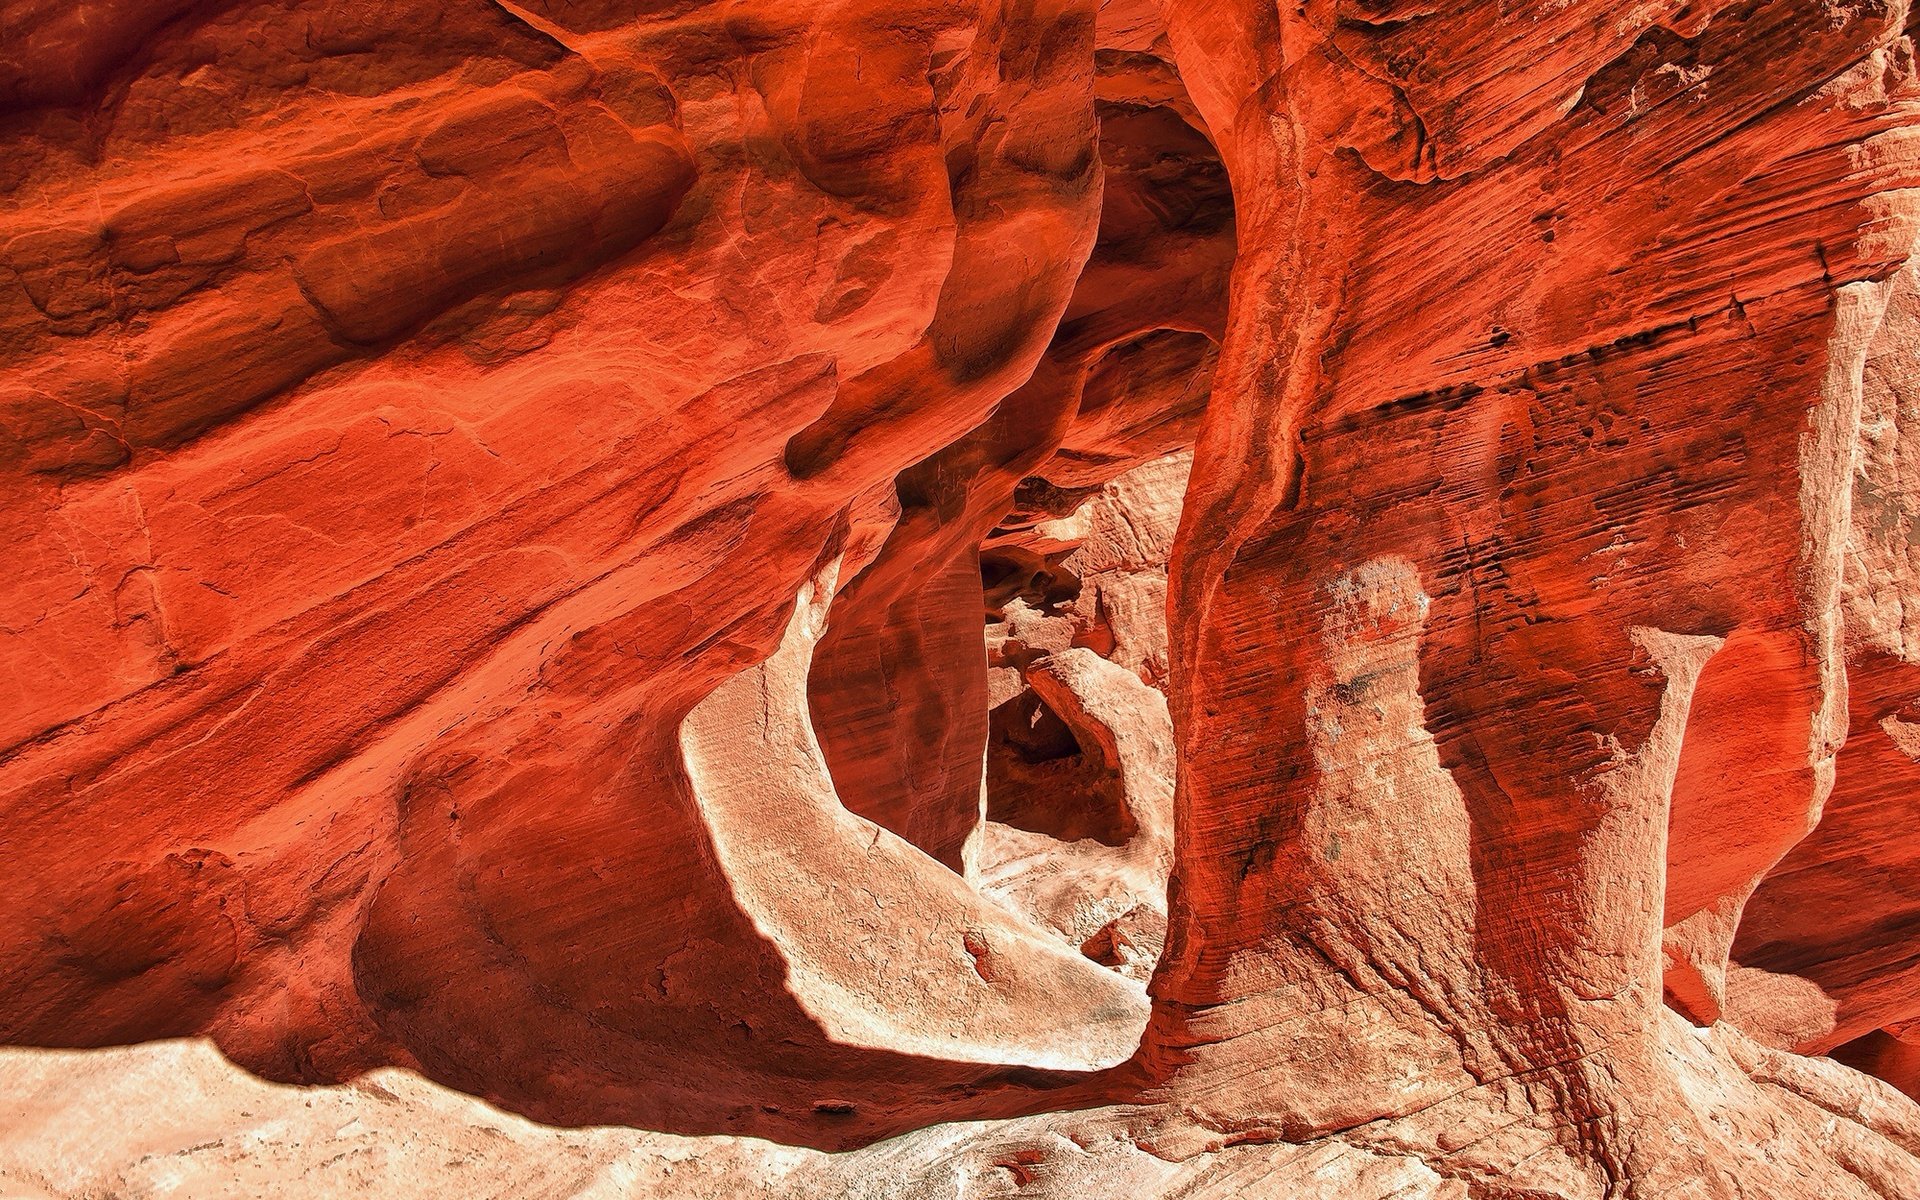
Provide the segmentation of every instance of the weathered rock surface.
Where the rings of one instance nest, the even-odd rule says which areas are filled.
[[[1920,1194],[1920,623],[1920,93],[1907,0],[1308,0],[680,1],[0,0],[0,681],[0,1189],[29,1196],[423,1195],[690,1196],[1914,1197]]]

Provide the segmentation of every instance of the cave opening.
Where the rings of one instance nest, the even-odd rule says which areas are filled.
[[[1168,704],[1167,571],[1197,437],[1209,398],[1237,246],[1231,186],[1217,150],[1181,86],[1157,57],[1102,51],[1097,64],[1103,189],[1097,237],[1047,349],[1027,382],[1002,399],[982,423],[896,477],[880,540],[836,595],[808,679],[812,720],[842,805],[903,838],[965,879],[974,890],[1093,961],[1144,984],[1164,946],[1172,840],[1175,750]]]
[[[1035,476],[1023,485],[1020,505],[987,537],[980,554],[989,684],[982,829],[976,865],[982,890],[1111,969],[1144,981],[1164,945],[1175,757],[1164,689],[1167,663],[1166,569],[1191,457],[1184,451],[1151,460],[1098,487],[1070,490]]]

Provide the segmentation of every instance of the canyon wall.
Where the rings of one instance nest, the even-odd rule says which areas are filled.
[[[0,1184],[28,1195],[479,1194],[937,1196],[1913,1197],[1920,1194],[1920,837],[1920,569],[1920,89],[1906,0],[1219,0],[663,0],[4,1],[0,20],[0,529],[13,570],[0,584]]]

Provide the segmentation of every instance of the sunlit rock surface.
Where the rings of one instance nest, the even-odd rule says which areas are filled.
[[[1906,0],[990,1],[0,1],[0,681],[0,1192],[30,1196],[717,1196],[1920,1197],[1920,299],[1920,94]]]

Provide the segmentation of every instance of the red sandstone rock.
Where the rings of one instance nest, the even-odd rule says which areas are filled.
[[[14,571],[0,582],[0,1095],[0,1183],[28,1195],[517,1194],[537,1178],[566,1194],[718,1195],[1920,1196],[1912,919],[1920,846],[1908,832],[1920,745],[1915,234],[1920,98],[1905,0],[1536,2],[679,3],[0,3],[0,530]]]

